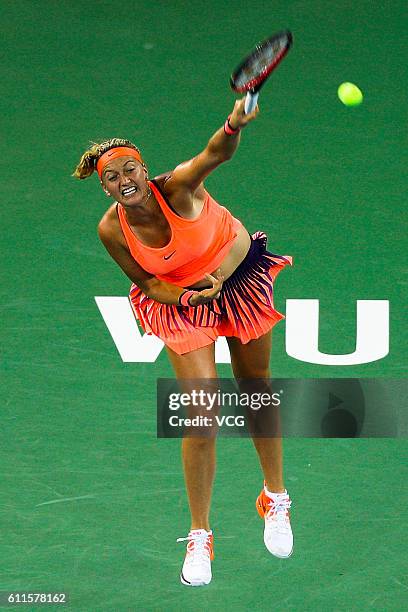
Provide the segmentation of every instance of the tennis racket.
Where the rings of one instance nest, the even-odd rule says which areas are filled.
[[[243,93],[247,92],[245,103],[245,113],[247,114],[251,112],[255,109],[258,99],[260,89],[272,72],[286,55],[290,48],[293,40],[291,32],[287,30],[277,33],[266,40],[258,44],[255,48],[241,63],[231,76],[230,82],[232,89],[239,93]]]

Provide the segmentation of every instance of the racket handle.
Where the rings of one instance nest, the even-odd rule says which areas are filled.
[[[245,104],[245,114],[248,114],[252,112],[255,108],[256,107],[259,95],[259,92],[251,93],[253,92],[248,91],[246,95]]]

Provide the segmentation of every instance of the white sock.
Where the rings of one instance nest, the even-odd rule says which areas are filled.
[[[264,491],[267,496],[271,499],[274,499],[279,496],[283,496],[287,495],[287,491],[286,489],[282,492],[281,493],[271,492],[267,489],[266,484],[264,486]]]

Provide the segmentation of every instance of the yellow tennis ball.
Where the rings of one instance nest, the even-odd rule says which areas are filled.
[[[338,96],[342,103],[347,106],[355,106],[360,105],[363,99],[363,95],[361,91],[355,84],[348,82],[344,82],[339,86],[338,91]]]

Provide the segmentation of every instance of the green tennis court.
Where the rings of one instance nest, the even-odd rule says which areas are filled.
[[[164,350],[153,363],[123,361],[95,301],[96,296],[126,297],[130,283],[99,243],[96,227],[109,202],[95,178],[79,182],[69,176],[89,142],[115,137],[129,138],[141,148],[152,177],[195,155],[232,110],[234,96],[227,83],[231,70],[254,43],[285,27],[294,32],[294,48],[261,92],[259,117],[244,132],[238,153],[206,180],[207,189],[252,231],[265,230],[271,251],[294,256],[294,268],[283,271],[276,284],[276,307],[285,313],[286,300],[319,299],[319,350],[331,354],[353,353],[356,345],[356,300],[388,300],[390,305],[389,354],[380,360],[352,366],[317,365],[289,357],[285,349],[285,321],[274,329],[272,375],[285,378],[406,378],[406,326],[403,305],[407,287],[405,177],[407,58],[404,34],[407,28],[406,3],[361,0],[330,3],[319,1],[198,2],[194,0],[107,2],[13,0],[2,2],[1,124],[3,141],[2,168],[4,274],[2,286],[3,384],[0,529],[1,537],[0,591],[68,593],[70,609],[80,611],[223,610],[399,610],[407,599],[406,556],[407,480],[405,439],[288,439],[285,443],[285,480],[293,501],[294,556],[284,561],[270,556],[265,549],[255,500],[263,481],[251,440],[220,438],[211,516],[215,542],[214,578],[210,586],[193,590],[180,585],[179,574],[185,548],[175,540],[188,532],[189,518],[180,461],[180,442],[156,437],[156,379],[173,375]],[[344,80],[358,84],[365,96],[362,106],[348,109],[337,99],[337,88]],[[218,364],[219,376],[231,377],[230,365]]]

